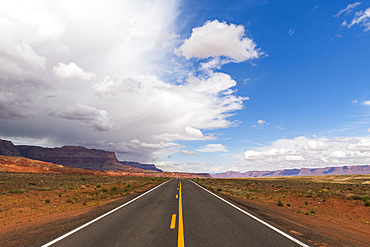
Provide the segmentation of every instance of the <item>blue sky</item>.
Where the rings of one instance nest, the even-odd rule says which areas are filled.
[[[182,1],[147,0],[139,3],[135,1],[68,1],[20,1],[5,2],[0,14],[0,65],[0,138],[13,140],[15,144],[35,144],[45,146],[80,145],[114,151],[120,160],[132,160],[156,164],[160,169],[172,171],[210,172],[262,170],[368,164],[370,160],[370,3],[350,1]]]
[[[355,2],[343,1],[328,2],[310,1],[268,1],[257,3],[262,1],[247,1],[230,4],[219,1],[208,9],[211,2],[199,5],[187,1],[198,22],[202,23],[208,19],[222,19],[229,23],[236,23],[246,27],[247,32],[266,55],[254,61],[237,64],[228,64],[220,70],[229,74],[237,81],[238,94],[250,97],[243,110],[236,113],[233,119],[242,122],[236,127],[221,131],[229,139],[222,142],[236,155],[244,150],[267,146],[280,139],[292,139],[302,136],[313,139],[343,137],[368,137],[369,131],[368,107],[362,105],[370,96],[369,69],[369,32],[365,31],[366,27],[359,25],[349,28],[341,25],[345,21],[350,22],[359,11],[368,9],[369,4],[363,3],[335,17],[339,12]],[[333,165],[338,163],[302,164],[287,164],[286,167],[295,167]],[[212,161],[221,165],[230,158],[228,154],[225,159],[216,158]],[[263,169],[266,165],[259,166],[251,164],[254,169]],[[361,158],[356,164],[368,162]],[[235,165],[236,170],[244,170],[239,168],[244,166]],[[258,120],[264,120],[264,124],[258,124]],[[210,157],[204,157],[204,163]],[[267,165],[269,170],[274,167]],[[193,25],[200,25],[196,21]]]

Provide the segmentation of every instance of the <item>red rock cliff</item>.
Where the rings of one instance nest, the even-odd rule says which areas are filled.
[[[46,148],[35,146],[30,146],[22,145],[16,147],[20,154],[21,155],[27,158],[44,161],[67,166],[72,166],[80,168],[96,170],[126,170],[130,168],[119,163],[116,157],[114,152],[110,152],[102,150],[92,149],[88,149],[84,147],[78,146],[67,146],[52,148]]]
[[[3,140],[0,139],[0,155],[9,156],[21,156],[19,152],[16,147],[15,147],[11,141]]]

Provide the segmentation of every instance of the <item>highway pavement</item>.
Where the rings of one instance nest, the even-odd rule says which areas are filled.
[[[174,179],[163,184],[132,202],[76,230],[43,246],[93,247],[116,246],[171,246],[204,247],[251,246],[255,247],[264,246],[306,246],[305,244],[282,233],[267,224],[251,217],[241,210],[223,201],[191,181],[183,179]]]

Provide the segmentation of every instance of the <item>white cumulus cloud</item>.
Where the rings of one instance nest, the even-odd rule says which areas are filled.
[[[84,80],[88,80],[92,79],[95,75],[92,73],[86,72],[81,68],[74,63],[69,63],[68,65],[63,63],[58,63],[58,66],[54,66],[53,69],[53,73],[58,77],[65,79],[73,79]]]
[[[370,151],[370,138],[353,138],[355,139],[351,139],[349,145],[348,143],[347,148],[348,150],[361,151]]]
[[[146,162],[163,159],[181,150],[176,140],[217,140],[213,131],[238,125],[238,121],[231,117],[244,107],[244,101],[250,98],[237,95],[236,82],[230,75],[213,69],[227,62],[240,62],[258,58],[262,55],[251,36],[247,37],[244,26],[231,24],[216,20],[194,28],[192,35],[180,39],[178,21],[180,1],[152,0],[134,1],[66,0],[60,1],[28,0],[15,0],[2,3],[0,10],[0,77],[1,81],[0,98],[0,136],[11,139],[44,140],[45,145],[82,145],[92,148],[99,148],[116,152],[119,159]],[[202,147],[202,151],[227,152],[226,148],[220,144]],[[185,58],[195,57],[198,61],[187,61],[192,69],[181,65]],[[199,61],[205,65],[195,69],[194,65],[199,66]],[[216,59],[212,65],[211,59]],[[182,75],[180,80],[177,73]]]
[[[328,148],[328,146],[325,142],[321,141],[317,141],[313,140],[311,141],[310,141],[306,144],[306,148],[312,150],[324,150]]]
[[[290,155],[285,157],[287,161],[304,161],[305,159],[301,156],[294,156]]]
[[[370,163],[370,137],[338,137],[329,139],[324,137],[319,137],[315,136],[314,139],[302,136],[291,139],[278,139],[268,146],[255,148],[245,151],[242,157],[242,164],[238,165],[238,170],[273,170],[293,168],[303,168],[301,167],[311,168],[346,165],[361,165]]]
[[[259,119],[256,124],[252,125],[253,128],[262,129],[266,126],[270,124],[265,121],[266,120]]]
[[[193,28],[190,38],[186,39],[183,44],[177,51],[180,54],[184,56],[188,59],[193,58],[214,58],[219,59],[210,62],[214,64],[207,64],[206,67],[216,67],[220,64],[227,62],[225,61],[219,61],[222,56],[233,62],[240,62],[260,57],[262,54],[252,39],[245,36],[245,29],[243,25],[228,24],[225,22],[220,22],[217,20],[213,21],[207,21],[202,27]]]
[[[201,148],[197,149],[196,150],[196,151],[201,152],[228,152],[226,148],[223,144],[209,144]]]
[[[197,138],[203,138],[203,134],[202,134],[201,130],[194,128],[190,127],[186,127],[185,129],[187,134],[192,137]]]
[[[184,150],[181,151],[182,155],[194,155],[194,151]]]
[[[253,160],[257,159],[263,155],[262,152],[258,152],[253,150],[249,150],[245,152],[244,155],[243,159],[246,160]]]
[[[341,158],[342,158],[346,157],[346,153],[342,151],[338,150],[337,151],[333,151],[330,155],[330,157]]]

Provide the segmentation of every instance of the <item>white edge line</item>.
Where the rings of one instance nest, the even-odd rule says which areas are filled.
[[[56,239],[41,246],[42,247],[46,247],[50,246],[63,239],[82,229],[95,222],[114,212],[131,203],[145,195],[158,188],[168,182],[172,180],[174,179],[172,179],[167,181],[166,181],[161,184],[142,194],[129,201],[124,204],[119,206],[108,212],[104,214],[77,228],[61,236]]]
[[[261,223],[275,231],[279,233],[285,237],[291,240],[299,245],[303,247],[309,247],[309,246],[296,239],[282,231],[271,225],[253,215],[238,207],[228,201],[204,188],[191,180],[190,181],[204,190],[208,192],[214,196],[228,204],[233,207],[252,218],[257,221]]]

